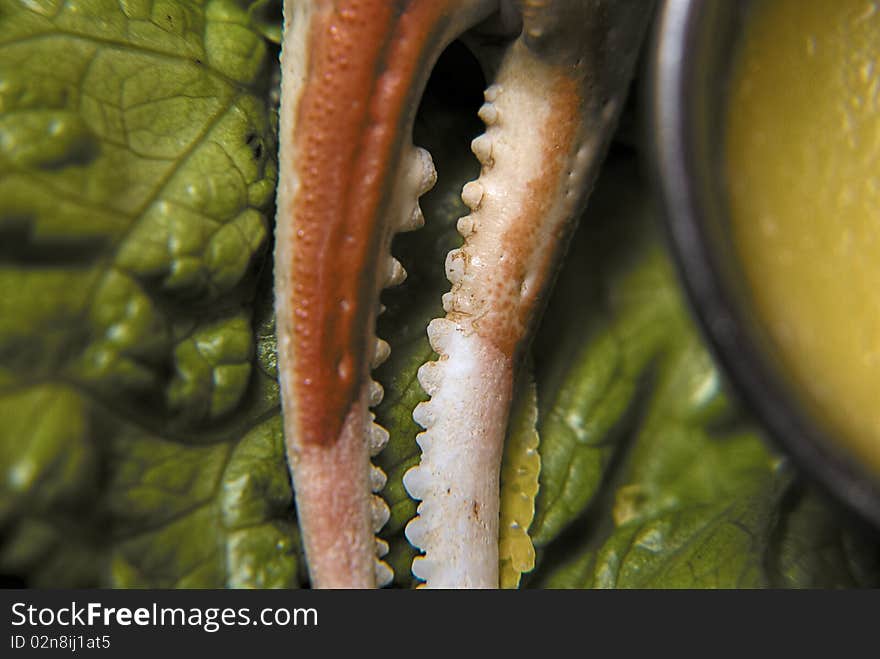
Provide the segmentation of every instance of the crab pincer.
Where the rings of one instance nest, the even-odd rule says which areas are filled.
[[[389,346],[374,335],[381,290],[406,276],[389,251],[394,233],[417,228],[423,221],[417,198],[432,186],[436,176],[429,154],[411,144],[415,111],[433,65],[447,44],[465,34],[491,80],[480,115],[488,130],[471,145],[483,168],[479,178],[465,186],[461,197],[472,212],[457,224],[465,244],[447,256],[446,269],[452,288],[443,300],[446,317],[432,321],[427,332],[439,359],[423,365],[418,379],[431,398],[416,409],[413,417],[427,430],[418,437],[422,459],[403,479],[409,494],[422,502],[405,534],[425,554],[414,562],[413,574],[434,587],[498,587],[499,470],[515,378],[576,220],[582,210],[618,116],[650,14],[650,3],[618,0],[494,1],[478,0],[285,0],[275,271],[277,332],[285,434],[299,517],[312,585],[319,587],[371,587],[388,583],[392,572],[380,559],[387,547],[375,537],[388,517],[388,508],[379,495],[386,477],[370,460],[384,445],[388,434],[374,422],[370,409],[381,401],[382,389],[369,372],[388,355]]]

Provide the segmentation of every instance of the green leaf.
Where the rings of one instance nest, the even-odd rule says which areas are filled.
[[[268,101],[272,50],[250,19],[254,3],[241,1],[85,0],[76,3],[15,1],[0,6],[0,313],[0,527],[0,571],[25,576],[35,585],[237,587],[296,586],[303,576],[279,416],[272,336],[271,277],[266,262],[276,175],[274,113]]]
[[[778,587],[797,588],[831,588],[874,587],[880,582],[880,553],[876,534],[858,521],[849,519],[849,514],[832,505],[814,490],[796,486],[788,495],[787,508],[789,512],[781,524],[778,533],[778,549],[771,558],[770,568],[774,574],[774,585]]]
[[[592,548],[579,558],[577,567],[566,566],[548,580],[551,587],[713,587],[757,587],[769,585],[763,559],[771,540],[780,497],[791,477],[777,470],[776,462],[756,435],[739,431],[715,434],[705,430],[699,411],[709,402],[706,397],[721,396],[713,368],[694,341],[692,348],[679,351],[665,367],[657,386],[656,398],[625,462],[621,482],[615,484],[613,501],[605,513],[614,524],[608,536],[591,538]]]
[[[623,438],[639,414],[640,397],[661,351],[679,338],[683,326],[674,278],[653,232],[651,198],[639,187],[633,158],[618,157],[607,164],[605,177],[591,199],[590,208],[575,238],[535,345],[539,397],[542,470],[537,516],[531,532],[538,547],[549,543],[588,506],[598,491]]]

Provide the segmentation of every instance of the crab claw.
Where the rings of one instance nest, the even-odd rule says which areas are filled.
[[[407,538],[425,554],[415,559],[412,572],[430,587],[498,587],[499,473],[517,366],[529,341],[573,229],[595,179],[629,85],[639,46],[651,16],[650,3],[615,0],[533,2],[522,2],[522,32],[504,51],[479,113],[488,130],[472,142],[472,150],[483,166],[479,178],[463,187],[462,199],[472,212],[457,223],[465,245],[449,253],[445,267],[452,290],[443,297],[445,317],[429,323],[429,340],[439,359],[421,366],[418,379],[431,398],[417,407],[412,417],[426,430],[417,439],[422,450],[421,463],[406,473],[403,483],[412,497],[421,500],[417,516],[406,528]]]
[[[389,252],[393,234],[421,224],[418,197],[432,186],[435,175],[429,154],[411,144],[412,127],[418,102],[435,61],[449,42],[482,23],[472,42],[487,71],[498,71],[480,114],[488,129],[472,146],[483,167],[481,178],[465,187],[462,197],[473,212],[458,223],[466,244],[446,259],[452,291],[443,299],[447,317],[433,321],[428,334],[441,360],[424,365],[419,380],[432,398],[413,414],[427,430],[419,438],[423,459],[404,479],[410,495],[421,500],[419,515],[406,529],[411,542],[425,551],[412,570],[430,586],[493,587],[498,585],[498,470],[516,370],[615,123],[650,12],[649,3],[635,0],[401,0],[285,0],[275,267],[277,332],[284,424],[297,508],[313,587],[373,587],[390,581],[390,568],[378,559],[387,548],[374,537],[388,517],[388,507],[378,495],[386,479],[370,461],[388,438],[369,410],[381,401],[382,391],[369,372],[389,350],[374,334],[381,288],[401,281],[405,273]]]
[[[421,217],[416,198],[432,186],[435,174],[429,155],[411,144],[415,108],[434,62],[450,41],[491,12],[492,2],[420,0],[392,3],[382,0],[285,0],[280,121],[280,182],[277,200],[275,278],[278,351],[285,434],[307,560],[313,587],[369,587],[385,584],[391,577],[390,568],[376,558],[385,549],[374,537],[388,517],[388,507],[373,491],[381,489],[385,476],[370,464],[370,457],[381,449],[388,433],[374,424],[369,408],[381,401],[381,388],[370,379],[370,368],[387,355],[387,344],[376,339],[374,330],[381,288],[402,281],[403,269],[391,258],[389,245],[394,233],[419,226]]]

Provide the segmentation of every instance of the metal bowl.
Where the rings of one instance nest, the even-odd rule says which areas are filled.
[[[732,241],[723,162],[727,83],[739,39],[744,32],[749,3],[724,0],[667,0],[660,8],[653,38],[648,81],[648,130],[652,166],[675,259],[694,312],[734,390],[780,446],[807,473],[844,504],[880,528],[880,476],[863,464],[810,409],[777,357],[764,326],[751,306],[744,276]]]

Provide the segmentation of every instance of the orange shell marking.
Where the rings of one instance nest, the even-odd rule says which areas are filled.
[[[436,33],[445,8],[444,2],[410,2],[398,16],[387,0],[353,1],[319,4],[309,43],[309,83],[302,94],[293,140],[298,157],[299,188],[286,221],[296,223],[291,235],[292,281],[294,384],[298,401],[297,424],[303,444],[334,443],[368,372],[369,333],[364,330],[373,326],[379,288],[378,269],[379,247],[392,228],[381,226],[389,194],[387,187],[392,164],[400,153],[400,126],[414,110],[412,80],[419,70],[426,41]]]

